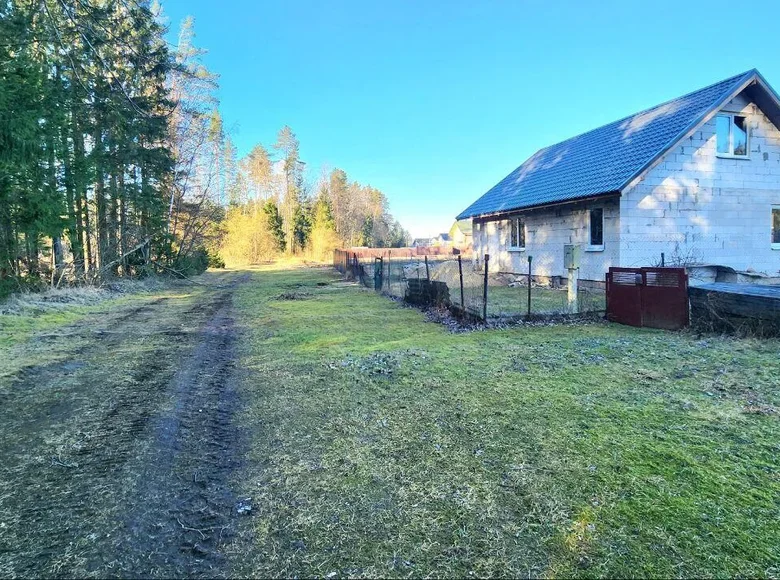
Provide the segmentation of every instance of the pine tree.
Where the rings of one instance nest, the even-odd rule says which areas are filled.
[[[321,190],[315,203],[313,209],[312,223],[310,239],[310,253],[314,259],[323,261],[327,260],[332,256],[332,252],[341,245],[341,243],[336,232],[336,226],[333,214],[330,200],[328,199],[327,190]]]
[[[295,219],[296,211],[301,202],[302,190],[302,170],[303,164],[299,157],[299,142],[290,127],[285,125],[279,132],[274,147],[282,156],[284,180],[284,193],[281,203],[281,212],[284,225],[285,240],[288,251],[292,252],[295,247]]]
[[[293,237],[295,245],[294,251],[303,251],[308,245],[311,233],[312,226],[311,213],[311,209],[307,200],[297,204],[293,218]]]
[[[263,211],[266,215],[268,227],[275,242],[277,251],[281,253],[285,252],[287,243],[283,225],[283,221],[277,205],[273,199],[268,199],[263,206]]]
[[[268,151],[258,143],[242,161],[241,165],[247,180],[251,187],[251,196],[247,194],[247,200],[251,198],[257,202],[261,202],[267,199],[278,197],[273,193],[272,174],[272,165]]]
[[[170,169],[165,117],[170,108],[165,81],[171,65],[162,29],[144,3],[82,1],[75,3],[45,1],[33,3],[11,0],[0,8],[0,131],[0,150],[6,150],[0,163],[10,162],[0,170],[0,276],[59,283],[69,261],[71,277],[98,277],[123,272],[127,250],[159,234],[164,224],[163,190],[168,186]]]
[[[236,206],[246,201],[241,198],[241,188],[236,149],[231,139],[227,135],[225,142],[223,153],[223,166],[225,195],[225,204],[232,206]]]

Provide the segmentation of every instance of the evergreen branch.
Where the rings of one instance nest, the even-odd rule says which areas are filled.
[[[76,30],[90,48],[92,52],[105,71],[110,83],[113,80],[124,96],[137,113],[146,117],[150,116],[147,112],[142,110],[128,93],[124,86],[112,72],[103,58],[84,32],[83,32],[65,4],[63,0],[58,0],[63,9],[64,13],[73,24]]]

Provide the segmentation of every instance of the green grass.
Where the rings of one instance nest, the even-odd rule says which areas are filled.
[[[488,286],[488,317],[517,316],[526,315],[528,311],[527,293],[529,288],[521,286],[512,287],[500,285]],[[533,286],[531,290],[531,313],[535,315],[546,315],[565,314],[568,310],[568,296],[566,288],[556,289]],[[580,289],[578,296],[580,312],[604,311],[606,307],[605,300],[605,292],[601,290],[590,290]]]
[[[142,284],[138,284],[133,293],[121,294],[107,293],[90,295],[88,300],[82,299],[83,290],[74,289],[72,298],[64,291],[62,303],[47,303],[34,293],[24,297],[18,304],[0,301],[0,310],[4,307],[12,312],[0,315],[0,355],[0,379],[11,376],[22,368],[59,359],[69,359],[77,349],[86,345],[95,338],[91,331],[85,334],[81,325],[87,321],[109,324],[115,317],[126,315],[128,310],[143,307],[160,299],[171,300],[189,299],[191,295],[200,293],[199,289],[185,288],[172,283],[169,289],[160,283],[152,290],[146,290]]]
[[[240,352],[245,409],[240,417],[252,449],[238,486],[253,499],[254,516],[247,520],[254,546],[232,559],[236,574],[287,576],[490,576],[780,576],[780,432],[778,428],[780,343],[664,332],[605,324],[540,327],[453,334],[414,311],[367,290],[338,283],[330,270],[265,268],[240,290],[236,302],[246,337]]]
[[[221,274],[211,273],[201,276],[199,286],[182,287],[181,283],[159,284],[154,292],[140,291],[134,294],[112,295],[88,305],[59,304],[49,310],[40,297],[29,296],[27,305],[0,317],[0,440],[0,577],[103,577],[123,574],[115,561],[115,540],[129,543],[131,514],[135,490],[146,473],[141,463],[154,441],[154,418],[166,412],[174,402],[167,386],[198,335],[212,288],[219,283]],[[143,498],[144,502],[154,502],[151,492]],[[122,554],[131,556],[134,550],[124,549]],[[140,565],[135,575],[145,575]]]

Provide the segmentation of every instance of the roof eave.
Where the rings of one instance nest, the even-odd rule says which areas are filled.
[[[525,211],[535,210],[564,205],[612,196],[617,196],[622,195],[620,191],[615,190],[596,194],[592,194],[561,201],[538,204],[503,210],[496,212],[481,214],[475,214],[464,219],[482,220],[501,217],[524,212]]]

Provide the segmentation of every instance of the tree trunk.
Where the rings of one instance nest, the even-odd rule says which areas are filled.
[[[119,232],[118,236],[119,246],[119,256],[121,256],[120,266],[122,275],[127,276],[127,258],[125,255],[126,250],[129,246],[127,238],[127,213],[125,189],[124,170],[119,173],[119,188],[121,195],[119,201]]]
[[[105,192],[104,155],[103,149],[102,132],[99,121],[93,134],[94,144],[95,166],[95,182],[94,186],[96,209],[96,220],[95,227],[97,238],[97,250],[96,254],[98,271],[104,263],[108,263],[108,238],[107,215]]]
[[[118,180],[117,173],[119,172],[117,160],[117,152],[115,146],[112,152],[112,172],[110,178],[110,199],[108,219],[106,224],[109,231],[107,232],[108,248],[107,246],[108,259],[106,263],[110,261],[115,261],[117,256],[122,256],[117,251],[120,245],[118,237],[119,233],[118,223],[119,221],[119,200],[120,194],[118,188]],[[119,266],[118,261],[112,269],[115,276],[118,274]]]
[[[64,267],[61,240],[61,231],[48,231],[52,241],[52,270],[51,281],[52,285],[59,282]],[[50,134],[47,140],[47,174],[48,186],[51,199],[56,199],[58,191],[58,186],[55,161],[55,148],[54,143],[56,134]]]
[[[64,255],[61,238],[59,235],[52,238],[52,276],[51,283],[52,287],[58,286],[62,277],[64,268]]]
[[[141,214],[141,225],[142,239],[150,239],[149,224],[149,214],[147,201],[148,187],[148,182],[146,168],[143,163],[140,168],[141,180],[141,197],[143,201],[143,208]],[[149,264],[150,260],[149,244],[146,244],[142,253],[145,266]]]
[[[27,273],[30,278],[37,276],[39,272],[38,249],[38,233],[31,230],[29,230],[25,235],[25,239],[27,263]]]
[[[61,137],[62,147],[62,153],[61,157],[63,165],[64,175],[64,180],[68,218],[68,239],[75,269],[77,273],[83,269],[83,230],[80,213],[76,205],[73,160],[68,142],[67,126],[63,124]]]
[[[79,252],[81,256],[80,266],[77,271],[83,274],[90,272],[93,266],[88,203],[86,188],[86,184],[83,178],[85,171],[85,159],[83,135],[77,122],[74,121],[73,133],[74,149],[74,189],[77,237],[79,241]]]

